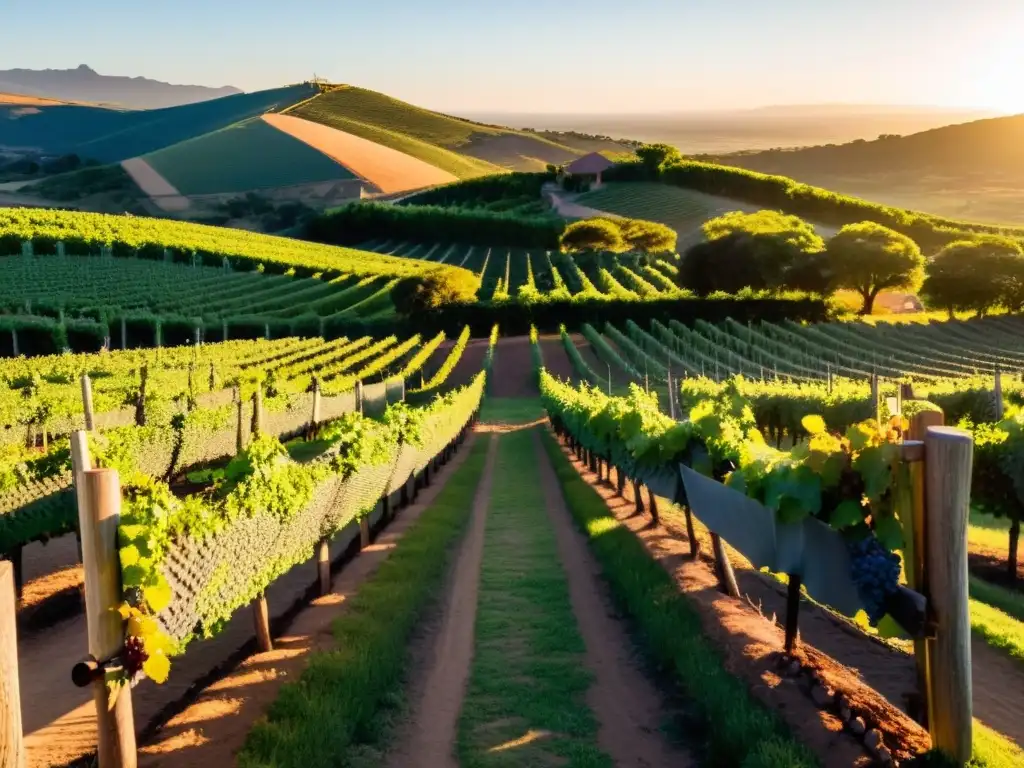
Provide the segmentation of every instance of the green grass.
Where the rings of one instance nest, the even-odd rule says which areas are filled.
[[[545,162],[563,162],[583,153],[532,133],[488,126],[430,111],[373,91],[349,86],[341,86],[297,107],[291,114],[346,131],[414,156],[463,178],[496,173],[505,170],[501,166],[532,170],[542,169]]]
[[[504,426],[518,426],[535,422],[547,416],[538,398],[502,398],[486,397],[481,408],[480,417],[481,423],[486,424]]]
[[[388,720],[385,709],[400,700],[403,675],[407,661],[407,644],[423,610],[443,584],[450,552],[468,523],[472,502],[486,460],[487,440],[476,440],[463,464],[450,477],[432,504],[406,533],[395,550],[351,599],[347,610],[333,625],[337,649],[314,655],[299,680],[284,687],[265,719],[253,728],[237,761],[241,767],[265,766],[307,768],[349,765],[349,757],[365,751],[365,745],[381,745]]]
[[[1024,622],[1024,594],[1017,590],[1012,590],[996,585],[974,576],[969,576],[969,589],[971,599],[985,603],[1003,612],[1019,621]]]
[[[576,623],[554,533],[546,514],[532,430],[522,430],[500,437],[492,497],[488,513],[481,574],[473,666],[459,724],[458,751],[461,768],[499,768],[519,766],[567,765],[581,768],[613,765],[609,757],[597,747],[597,722],[585,699],[593,677],[584,665],[585,647]],[[530,734],[546,734],[529,740]]]
[[[995,516],[972,509],[970,512],[968,538],[969,545],[1008,552],[1009,544],[1009,530],[1011,522],[1008,518]]]
[[[1024,663],[1024,623],[1003,611],[977,599],[972,599],[969,606],[972,631],[983,639],[989,646],[1003,651],[1016,661]],[[970,590],[972,595],[977,593],[975,581],[972,579]]]
[[[214,194],[356,178],[352,172],[317,150],[279,130],[257,117],[174,145],[144,156],[145,161],[184,195]]]
[[[561,451],[554,437],[547,433],[544,437],[548,454],[556,469],[568,507],[588,539],[617,602],[632,618],[651,661],[673,675],[681,688],[687,693],[696,713],[704,720],[708,764],[768,768],[794,768],[818,764],[806,748],[797,742],[775,715],[753,699],[743,682],[726,671],[720,653],[702,631],[700,616],[678,590],[670,575],[650,557],[644,545],[612,516],[601,497],[583,481]]]

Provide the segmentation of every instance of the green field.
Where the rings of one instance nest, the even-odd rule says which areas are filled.
[[[231,126],[172,146],[144,156],[151,166],[184,195],[215,194],[356,178],[351,171],[315,149],[280,131],[258,118],[252,118]]]
[[[82,157],[107,162],[114,162],[146,154],[222,128],[269,111],[279,111],[316,93],[312,85],[300,84],[164,109],[134,111],[72,106],[53,107],[13,120],[0,120],[0,145],[39,147],[49,152],[62,153],[74,152]]]
[[[678,248],[680,252],[703,239],[702,225],[708,220],[733,210],[756,211],[760,207],[725,198],[721,198],[664,184],[631,182],[607,184],[601,189],[583,194],[574,201],[580,205],[632,218],[639,218],[659,222],[671,227],[678,233]]]
[[[343,85],[300,105],[291,114],[349,132],[415,156],[465,179],[499,171],[498,166],[518,170],[543,170],[544,164],[570,161],[583,153],[532,133],[488,126],[430,111],[373,91]]]

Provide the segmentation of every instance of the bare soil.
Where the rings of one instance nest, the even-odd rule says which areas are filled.
[[[385,194],[426,187],[458,181],[457,177],[417,158],[346,132],[290,115],[271,113],[261,117],[266,123],[317,150],[344,166],[361,178],[366,179]]]
[[[869,765],[871,761],[858,741],[843,731],[842,723],[832,714],[819,710],[793,679],[780,676],[777,665],[784,638],[783,629],[760,613],[752,602],[723,595],[709,562],[689,558],[689,545],[666,518],[667,502],[663,501],[659,508],[664,525],[651,528],[648,515],[635,515],[633,500],[616,496],[614,488],[596,482],[596,476],[567,453],[577,470],[602,496],[617,519],[637,535],[653,556],[671,575],[702,616],[704,630],[721,649],[728,670],[747,682],[753,695],[780,715],[795,735],[828,766]],[[878,673],[874,666],[888,657],[877,652],[886,648],[863,635],[837,627],[832,630],[829,645],[845,663],[817,649],[811,635],[825,634],[823,627],[813,631],[812,606],[805,606],[801,614],[801,648],[805,662],[816,668],[827,683],[849,697],[854,706],[882,731],[885,744],[899,760],[927,750],[930,744],[926,731],[863,680],[862,673]],[[908,662],[897,656],[889,660],[889,669],[899,669]]]
[[[681,768],[695,764],[690,755],[670,743],[658,726],[663,718],[666,708],[658,689],[646,676],[634,654],[634,649],[625,628],[617,619],[609,596],[602,586],[600,568],[594,559],[583,536],[574,527],[556,476],[540,442],[540,434],[535,431],[535,445],[547,512],[555,532],[560,557],[566,572],[573,611],[586,647],[586,663],[596,680],[588,693],[588,702],[599,723],[598,741],[603,750],[613,758],[616,766],[634,768]]]
[[[1024,560],[1018,560],[1016,580],[1012,579],[1009,572],[1008,557],[1008,548],[983,547],[976,544],[969,547],[969,564],[971,572],[988,581],[1008,588],[1024,591]]]
[[[475,495],[469,528],[448,578],[445,593],[436,616],[416,642],[413,657],[422,656],[408,687],[408,695],[411,705],[408,719],[397,736],[394,747],[387,760],[388,767],[401,768],[415,764],[440,768],[458,768],[454,753],[458,722],[472,661],[480,575],[483,556],[485,526],[497,453],[498,436],[491,433],[485,468]]]
[[[560,336],[543,336],[538,339],[546,369],[553,375],[563,380],[568,380],[574,383],[578,383],[580,379],[570,359]]]
[[[519,336],[499,339],[494,358],[491,395],[496,398],[514,398],[537,397],[538,391],[533,375],[533,361],[530,341],[528,336]]]

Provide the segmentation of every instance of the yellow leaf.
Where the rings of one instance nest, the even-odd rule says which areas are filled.
[[[129,618],[128,625],[128,633],[133,636],[143,638],[160,632],[159,626],[153,617],[140,615]]]
[[[130,618],[133,609],[124,601],[118,609],[121,619],[126,621]]]
[[[825,432],[826,426],[823,418],[818,415],[806,415],[801,420],[801,424],[805,430],[811,435],[816,435]]]
[[[160,631],[144,636],[144,648],[148,656],[160,654],[169,655],[174,650],[173,643],[170,637],[164,633]]]
[[[170,587],[166,580],[161,577],[159,583],[153,586],[143,587],[143,595],[148,606],[153,613],[158,613],[165,609],[170,603],[172,598],[172,592]]]
[[[143,664],[143,670],[147,677],[159,684],[165,683],[168,678],[170,669],[170,662],[166,656],[162,653],[158,653],[149,657]]]

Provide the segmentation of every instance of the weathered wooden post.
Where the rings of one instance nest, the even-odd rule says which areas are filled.
[[[79,506],[79,524],[82,535],[88,642],[88,654],[98,662],[106,662],[122,652],[124,641],[124,622],[117,609],[122,603],[121,572],[117,538],[121,504],[121,491],[118,472],[112,469],[90,469],[83,472],[83,492],[80,496],[85,506]],[[104,768],[135,768],[137,759],[131,688],[127,685],[109,685],[102,673],[92,683],[98,726],[98,763]]]
[[[360,548],[365,549],[371,545],[371,534],[369,524],[369,515],[364,515],[359,518],[360,538]]]
[[[262,433],[263,419],[263,397],[262,384],[258,383],[252,397],[253,409],[251,429],[253,435],[258,436]]]
[[[325,595],[331,592],[331,568],[329,544],[329,539],[326,537],[320,540],[317,549],[317,559],[319,583],[320,594]]]
[[[687,533],[690,545],[690,558],[695,559],[699,556],[700,550],[700,544],[696,536],[693,521],[692,511],[688,504],[685,507],[685,517]]]
[[[870,392],[872,413],[875,421],[881,423],[880,404],[880,395],[879,378],[877,373],[872,373],[870,377]]]
[[[83,403],[85,430],[88,431],[94,431],[94,422],[93,399],[91,380],[87,373],[81,376],[81,387]]]
[[[973,440],[968,432],[956,428],[933,426],[925,433],[926,489],[926,561],[928,596],[936,624],[935,637],[927,640],[929,672],[934,694],[929,707],[929,728],[934,746],[947,753],[959,764],[965,764],[971,757],[972,735],[971,631],[969,613],[967,539],[973,452]]]
[[[13,356],[18,357],[20,353],[19,346],[17,331],[14,327],[11,331],[12,346]]]
[[[21,714],[17,644],[16,600],[13,567],[11,563],[0,560],[0,768],[24,768],[25,760]]]
[[[322,399],[320,378],[316,375],[313,379],[313,395],[310,436],[315,435],[321,421]]]
[[[995,421],[1002,421],[1004,417],[1004,405],[1001,380],[1001,370],[996,366],[994,377],[994,399]]]
[[[148,365],[143,365],[140,370],[140,386],[138,398],[136,402],[136,411],[135,420],[137,426],[146,426],[146,411],[145,406],[148,377]]]
[[[269,616],[269,610],[265,594],[261,593],[253,602],[253,614],[257,648],[258,652],[263,653],[273,650],[273,646],[270,629]]]
[[[361,414],[364,412],[363,405],[363,385],[361,381],[357,381],[355,385],[355,390],[356,408],[357,412]]]
[[[236,407],[236,454],[240,454],[245,448],[244,421],[244,402],[241,396],[241,390],[239,385],[235,385],[233,393],[233,397]]]

